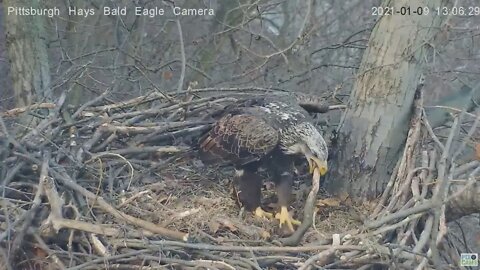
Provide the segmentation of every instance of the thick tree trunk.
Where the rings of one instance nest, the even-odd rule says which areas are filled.
[[[433,13],[434,7],[441,6],[445,3],[440,0],[422,0],[414,4],[420,7],[429,7],[430,11],[429,15],[415,15],[405,16],[397,15],[383,16],[373,29],[368,48],[365,52],[349,103],[338,131],[336,144],[331,148],[334,153],[330,166],[331,170],[326,182],[326,189],[335,194],[346,192],[356,199],[375,197],[382,192],[392,173],[402,149],[408,130],[415,90],[423,69],[427,47],[426,42],[432,39],[439,29],[444,18]],[[411,1],[403,0],[401,1],[386,1],[387,6],[394,6],[395,10],[399,10],[402,6],[414,8]]]
[[[22,16],[12,13],[8,15],[9,7],[25,7],[42,8],[42,1],[20,0],[4,0],[6,38],[8,51],[8,55],[11,65],[11,69],[13,88],[15,95],[15,106],[20,107],[26,106],[36,101],[36,99],[41,100],[49,99],[51,97],[49,65],[47,51],[46,40],[46,35],[44,27],[44,20],[45,16]]]

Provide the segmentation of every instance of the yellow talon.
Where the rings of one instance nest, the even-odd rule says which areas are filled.
[[[289,213],[287,207],[283,206],[282,206],[280,212],[276,214],[275,218],[279,220],[280,223],[279,226],[281,229],[282,225],[286,223],[287,227],[293,232],[294,230],[293,225],[300,225],[301,223],[301,222],[292,218]]]
[[[270,219],[273,218],[273,214],[265,211],[260,207],[257,207],[255,210],[255,216],[262,218],[266,218]]]

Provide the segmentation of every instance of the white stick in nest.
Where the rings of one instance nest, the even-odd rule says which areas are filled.
[[[294,233],[289,237],[281,239],[280,240],[281,243],[288,246],[297,245],[301,240],[306,231],[312,226],[315,210],[316,197],[319,189],[320,181],[320,173],[318,169],[319,168],[315,168],[312,178],[312,187],[306,200],[304,208],[304,215],[302,223]]]

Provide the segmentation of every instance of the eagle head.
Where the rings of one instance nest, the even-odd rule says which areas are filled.
[[[303,154],[307,160],[309,165],[309,172],[312,173],[314,172],[315,168],[318,168],[321,176],[325,175],[328,170],[327,160],[328,154],[328,149],[325,141],[322,136],[314,125],[308,122],[304,122],[294,127],[295,133],[295,143],[288,147],[286,147],[286,152],[289,154]]]

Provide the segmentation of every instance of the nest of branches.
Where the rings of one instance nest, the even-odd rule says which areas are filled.
[[[476,160],[458,167],[454,162],[479,124],[477,118],[459,147],[451,148],[460,135],[459,128],[465,113],[459,114],[445,140],[439,139],[428,125],[422,105],[421,94],[416,100],[416,108],[403,155],[382,197],[369,209],[362,208],[366,222],[359,222],[352,213],[359,210],[344,199],[337,203],[317,200],[320,176],[316,172],[312,180],[302,181],[297,188],[296,215],[303,217],[303,223],[293,235],[283,236],[272,222],[258,220],[248,215],[242,215],[230,194],[230,168],[207,169],[195,157],[194,145],[199,135],[211,126],[210,114],[239,99],[265,94],[265,89],[200,89],[169,95],[158,92],[122,102],[108,102],[107,93],[78,108],[63,107],[63,96],[55,103],[43,103],[4,112],[0,118],[2,137],[1,160],[2,194],[0,263],[7,269],[169,269],[263,269],[272,267],[282,269],[310,269],[323,267],[333,269],[362,269],[394,267],[398,269],[426,269],[448,264],[456,267],[458,252],[454,245],[449,244],[446,229],[446,213],[458,214],[463,205],[455,199],[459,196],[472,196],[471,200],[478,200],[472,191],[479,168]],[[7,127],[9,121],[22,122],[26,127],[22,133],[13,134]],[[199,95],[214,90],[220,90],[220,94],[204,97]],[[25,117],[26,113],[35,114],[35,119]],[[327,206],[335,210],[330,212],[321,210]]]

